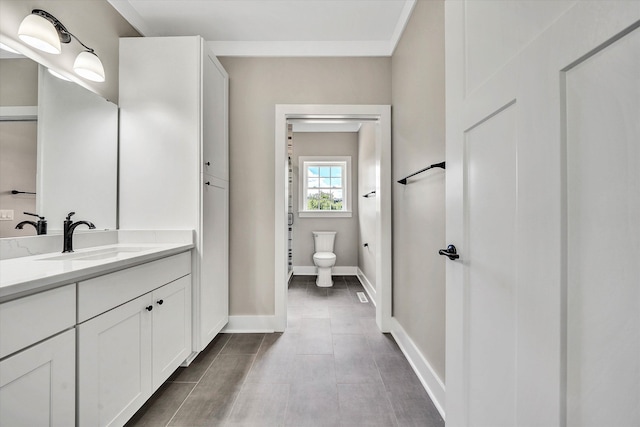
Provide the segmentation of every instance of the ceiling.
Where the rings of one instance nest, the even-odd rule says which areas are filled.
[[[391,56],[417,0],[107,0],[123,17],[144,36],[162,36],[201,35],[218,56]]]

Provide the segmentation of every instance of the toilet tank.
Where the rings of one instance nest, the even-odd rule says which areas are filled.
[[[334,231],[314,231],[313,234],[314,238],[314,242],[315,252],[334,252],[334,243],[336,232]]]

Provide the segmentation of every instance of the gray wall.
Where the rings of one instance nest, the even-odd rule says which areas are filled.
[[[21,231],[14,228],[17,223],[24,220],[37,221],[35,217],[24,215],[23,212],[36,213],[36,196],[24,194],[13,195],[9,192],[14,189],[22,191],[36,192],[36,173],[37,121],[1,121],[0,126],[0,209],[14,209],[14,221],[0,221],[0,238],[30,236],[36,235],[36,230],[30,225],[25,226]]]
[[[445,259],[437,254],[438,249],[446,246],[445,237],[445,175],[443,170],[436,169],[414,177],[406,186],[394,183],[393,202],[393,314],[443,381],[445,373]],[[445,159],[444,1],[418,1],[408,24],[392,58],[393,119],[393,176],[397,179]]]
[[[358,223],[360,242],[358,246],[358,266],[372,286],[377,287],[375,268],[375,252],[377,248],[377,243],[375,231],[376,219],[376,197],[363,198],[362,196],[376,189],[376,125],[371,123],[364,123],[358,134],[358,160],[359,164],[358,175],[359,196],[357,202],[359,209]],[[368,247],[364,247],[364,243],[368,243]]]
[[[0,209],[14,209],[14,221],[0,221],[0,238],[7,237],[15,237],[36,235],[35,228],[26,225],[22,230],[15,230],[15,225],[22,220],[36,220],[36,218],[25,215],[22,212],[36,213],[36,198],[32,195],[13,195],[9,192],[14,189],[25,191],[36,191],[36,183],[37,122],[6,121],[0,123]],[[1,59],[0,64],[0,106],[38,106],[38,65],[30,59]]]
[[[293,133],[293,206],[296,213],[293,229],[293,266],[313,266],[314,243],[312,233],[314,231],[337,231],[336,239],[334,245],[337,266],[357,266],[358,256],[358,133],[352,132],[331,133],[325,132],[321,133]],[[301,218],[297,215],[299,199],[299,156],[351,156],[351,187],[353,193],[351,197],[353,216],[349,218]]]
[[[18,58],[14,59],[0,59],[0,106],[38,106],[38,64],[31,60],[26,58]]]
[[[274,225],[275,173],[274,162],[275,104],[391,104],[391,58],[264,58],[223,57],[219,59],[230,76],[230,315],[274,315]]]

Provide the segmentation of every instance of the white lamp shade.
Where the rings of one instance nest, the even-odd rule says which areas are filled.
[[[59,36],[57,31],[52,22],[41,16],[30,13],[22,22],[19,28],[18,33],[19,38],[28,44],[38,49],[48,53],[57,54],[61,54],[61,45]]]
[[[105,74],[103,65],[98,57],[93,53],[88,51],[84,51],[79,53],[74,63],[74,71],[80,76],[86,79],[96,82],[105,82]]]

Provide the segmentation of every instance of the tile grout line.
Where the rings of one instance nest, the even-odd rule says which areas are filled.
[[[398,419],[397,413],[395,408],[389,397],[390,392],[387,389],[387,385],[382,377],[376,358],[372,357],[379,377],[384,391],[384,396],[391,409],[393,416],[394,421],[395,419],[396,426],[400,426]],[[368,337],[366,337],[367,345],[373,354],[373,350],[370,345]]]
[[[246,381],[255,363],[258,354],[263,344],[267,334],[263,334],[260,344],[255,354],[253,354],[253,359],[250,367],[246,375],[243,379],[240,389],[236,395],[231,406],[228,414],[223,421],[223,425],[229,421],[229,417],[233,412],[239,396],[242,392],[246,383]]]
[[[191,395],[210,368],[214,362],[219,356],[230,340],[231,336],[225,343],[212,360],[198,380],[192,388],[192,389],[179,406],[174,413],[167,423],[165,427],[169,427],[169,426],[177,414],[184,405],[187,400]]]

